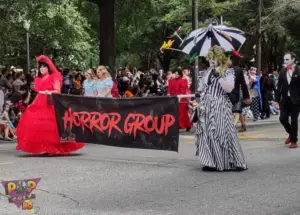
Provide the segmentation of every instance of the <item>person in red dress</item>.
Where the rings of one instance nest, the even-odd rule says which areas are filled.
[[[190,70],[186,69],[184,69],[183,72],[183,79],[186,79],[188,81],[187,94],[191,94],[192,92],[192,88],[190,74]],[[191,98],[187,98],[189,102],[190,100],[191,102]]]
[[[60,142],[60,140],[55,113],[54,106],[53,106],[50,93],[60,93],[63,78],[53,63],[48,57],[41,55],[37,59],[39,66],[38,76],[34,81],[34,90],[39,93],[33,102],[33,103],[28,106],[22,116],[17,127],[16,133],[18,138],[18,143],[16,149],[27,153],[38,154],[53,155],[58,154],[62,155],[75,151],[84,147],[84,143],[68,142]]]
[[[179,95],[183,95],[187,94],[188,85],[188,81],[187,80],[183,78],[183,73],[181,69],[176,69],[174,73],[174,78],[169,80],[168,93],[168,95],[176,96]],[[185,129],[188,131],[191,129],[192,125],[190,118],[188,114],[188,100],[184,98],[183,98],[179,100],[179,128],[181,129]]]
[[[113,86],[111,91],[112,97],[116,98],[120,98],[119,93],[119,92],[116,80],[113,81]]]

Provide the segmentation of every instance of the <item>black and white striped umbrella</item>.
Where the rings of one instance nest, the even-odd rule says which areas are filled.
[[[228,27],[224,25],[219,25],[215,26],[210,24],[207,28],[201,28],[191,32],[183,41],[180,46],[182,51],[183,52],[190,55],[195,55],[196,53],[200,56],[207,56],[208,53],[211,47],[218,45],[222,47],[227,52],[237,50],[243,45],[246,40],[244,36],[244,32],[236,28],[232,27]]]

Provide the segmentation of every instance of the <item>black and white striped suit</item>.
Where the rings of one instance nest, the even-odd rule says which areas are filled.
[[[224,90],[219,82],[220,77],[211,76],[209,71],[203,79],[204,81],[202,85],[200,106],[198,110],[200,112],[196,133],[196,142],[197,150],[196,154],[202,165],[206,167],[210,167],[218,170],[219,171],[241,169],[247,169],[242,149],[239,143],[236,129],[233,123],[232,105],[226,91]],[[234,73],[233,69],[230,69],[225,72],[224,77],[225,80],[234,82]]]

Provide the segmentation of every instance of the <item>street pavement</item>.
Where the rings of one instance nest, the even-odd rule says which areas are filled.
[[[250,126],[247,132],[239,134],[242,147],[243,147],[249,169],[244,172],[202,172],[200,165],[195,157],[195,147],[191,134],[181,133],[179,153],[162,151],[131,149],[112,147],[90,144],[73,156],[61,157],[47,157],[29,156],[15,150],[16,143],[0,143],[0,180],[6,180],[27,179],[41,177],[41,181],[34,192],[36,199],[32,201],[37,214],[46,215],[117,215],[121,214],[144,215],[192,215],[196,214],[211,215],[299,215],[300,189],[300,149],[290,149],[283,144],[286,135],[277,120],[263,126]],[[9,204],[7,198],[3,195],[5,191],[1,186],[0,191],[0,215],[15,215],[24,214],[13,205]]]

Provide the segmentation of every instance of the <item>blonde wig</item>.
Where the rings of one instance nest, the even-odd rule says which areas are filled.
[[[89,69],[84,73],[90,75],[91,78],[93,78],[94,74],[92,69]]]
[[[228,67],[227,66],[228,58],[225,54],[225,52],[223,48],[219,46],[213,46],[210,50],[206,58],[210,62],[216,62],[215,68],[219,74],[222,76],[220,77],[224,77],[224,73],[225,73]]]
[[[106,67],[102,65],[100,65],[99,67],[98,65],[97,72],[97,77],[98,75],[99,70],[101,73],[101,78],[106,78],[111,77],[110,73],[108,72],[107,67]]]

